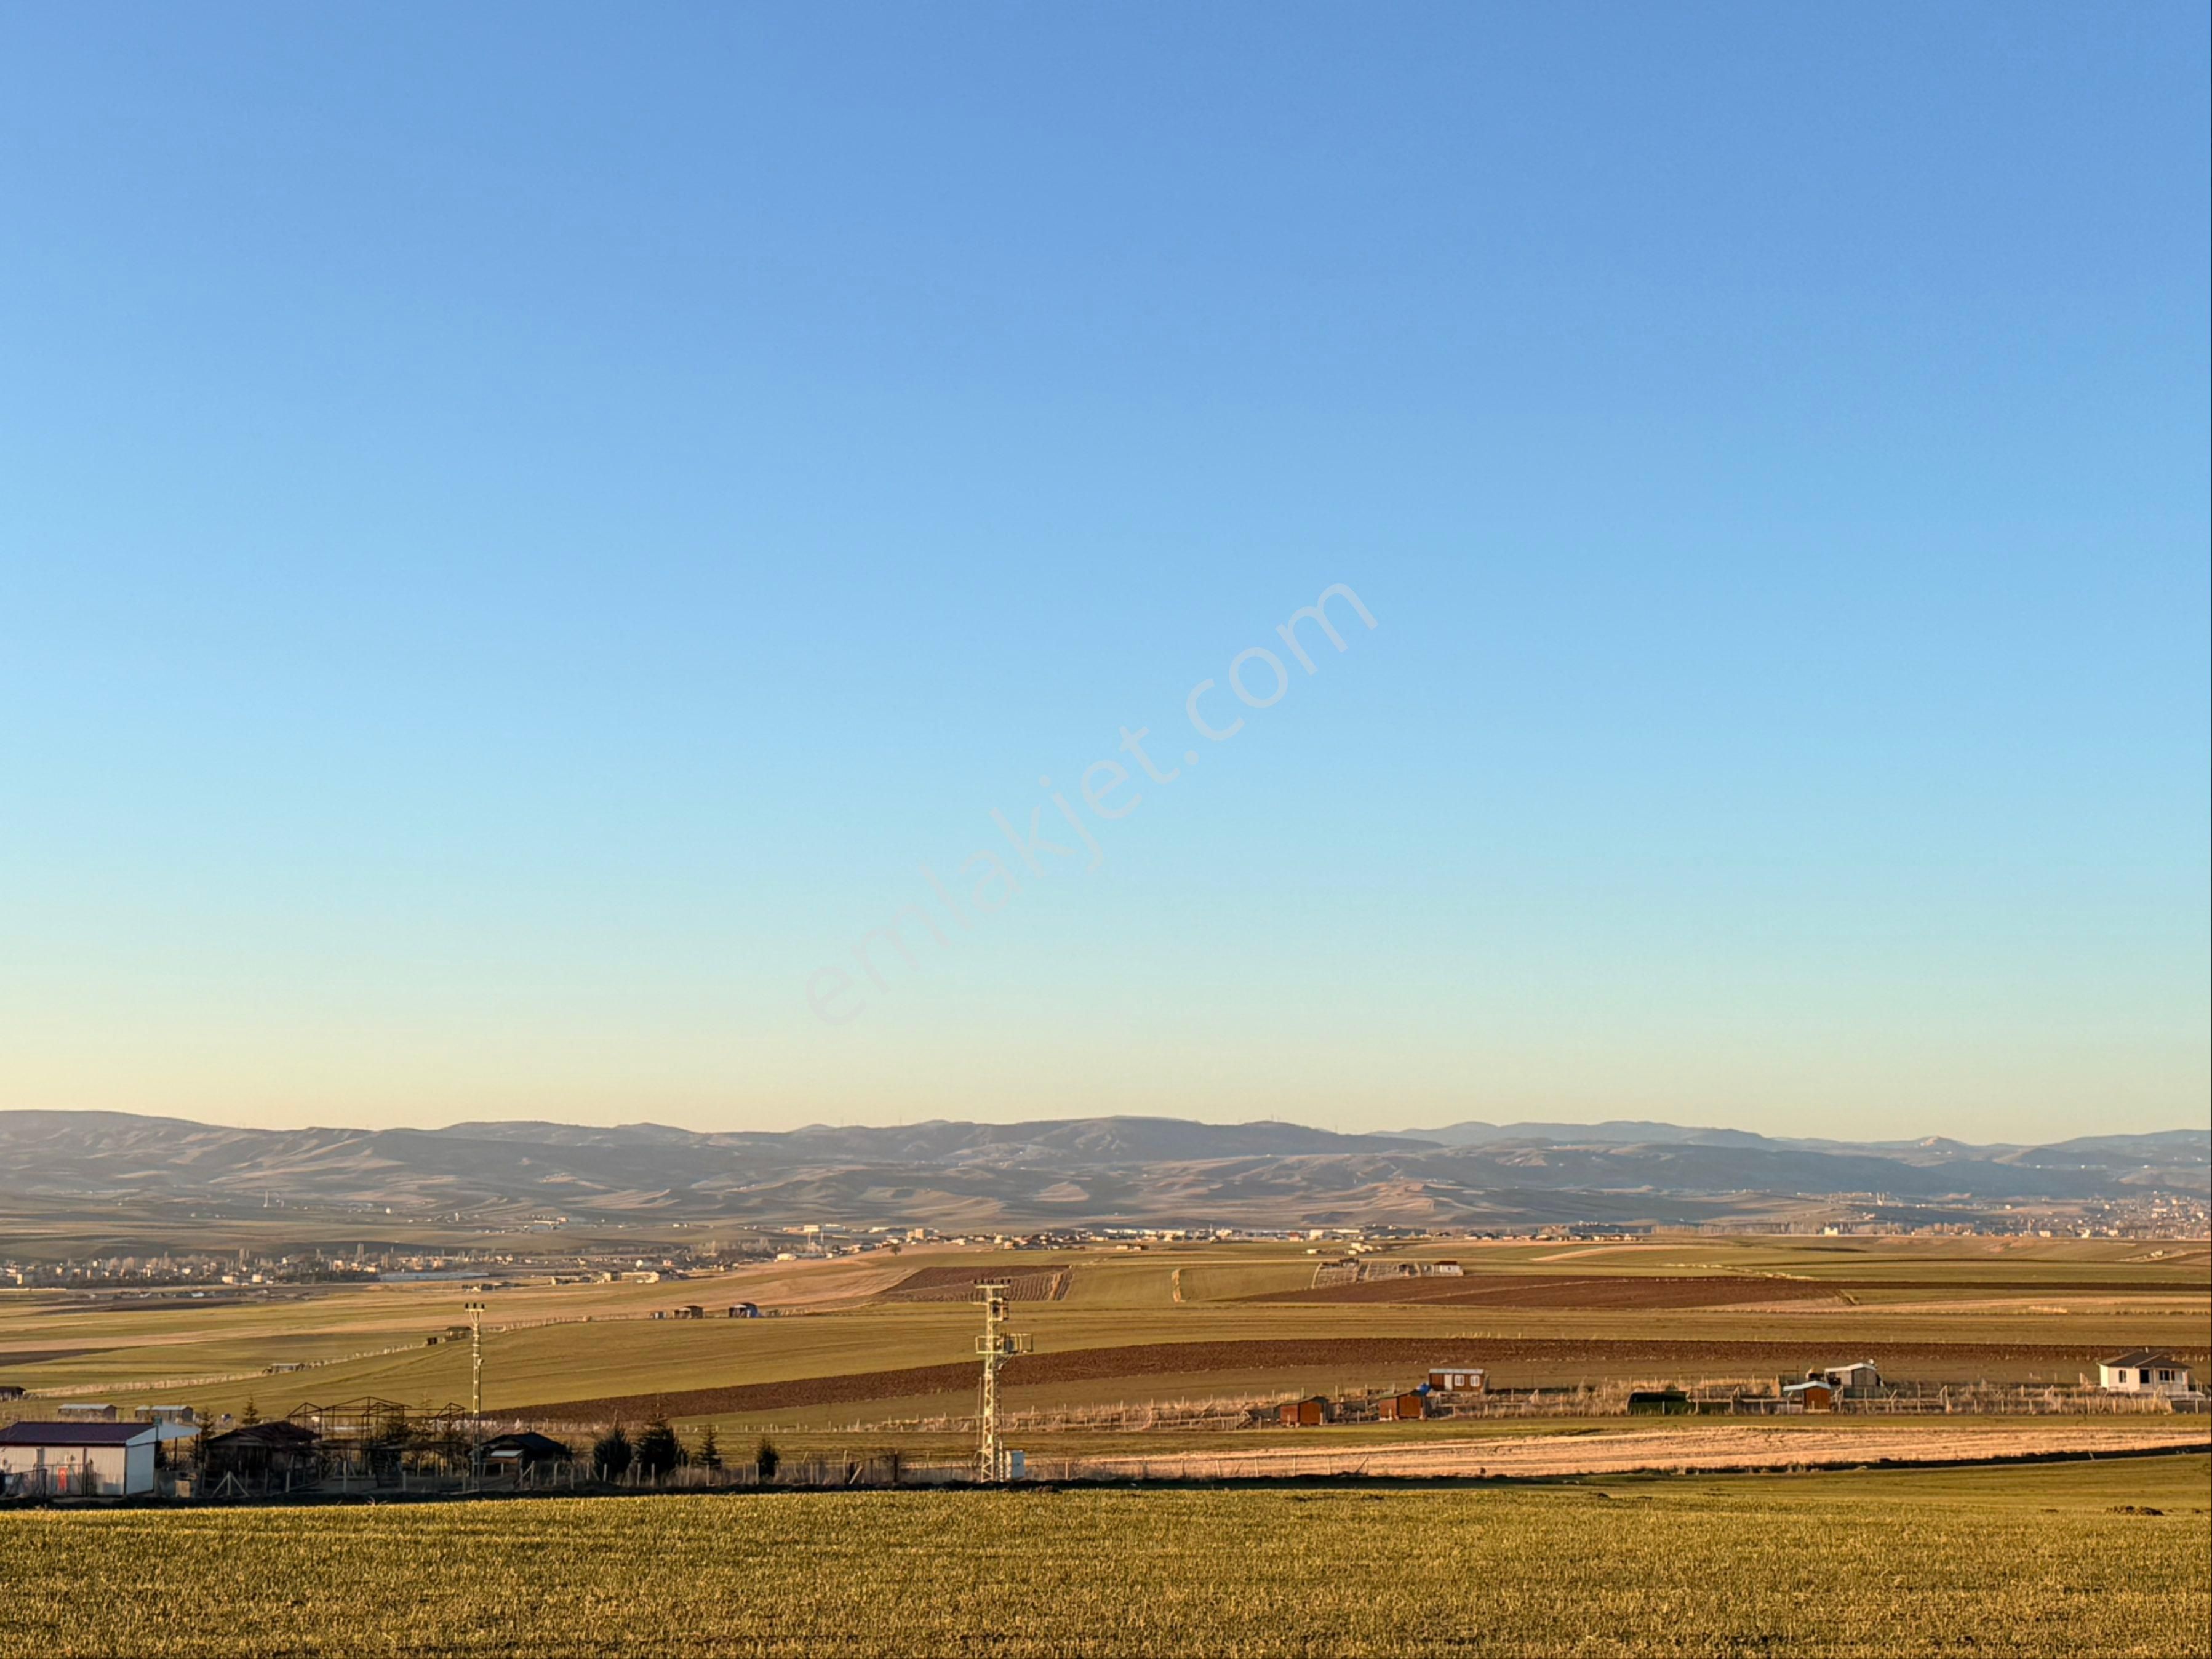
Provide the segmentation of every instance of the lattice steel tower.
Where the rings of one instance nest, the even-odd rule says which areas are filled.
[[[1004,1280],[983,1282],[977,1286],[984,1309],[985,1333],[975,1340],[982,1366],[981,1386],[981,1440],[978,1460],[978,1480],[984,1484],[1002,1484],[1008,1477],[1008,1458],[1000,1437],[999,1419],[998,1371],[1006,1360],[1018,1353],[1033,1351],[1033,1338],[1004,1330],[1008,1287]]]

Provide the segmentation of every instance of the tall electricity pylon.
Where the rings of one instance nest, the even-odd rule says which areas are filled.
[[[1007,1285],[1005,1281],[988,1281],[978,1285],[984,1309],[985,1333],[976,1340],[976,1348],[982,1363],[981,1431],[977,1478],[982,1484],[1001,1484],[1008,1479],[1008,1459],[1000,1435],[997,1372],[1001,1365],[1014,1354],[1033,1351],[1033,1338],[1005,1331]]]

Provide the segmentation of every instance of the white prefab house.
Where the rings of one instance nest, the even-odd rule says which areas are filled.
[[[2169,1355],[2153,1351],[2132,1351],[2100,1363],[2100,1387],[2106,1391],[2172,1395],[2187,1394],[2193,1391],[2191,1370]]]
[[[0,1489],[10,1496],[128,1496],[154,1491],[158,1425],[147,1423],[25,1421],[0,1429]]]

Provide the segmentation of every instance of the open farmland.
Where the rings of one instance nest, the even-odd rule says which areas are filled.
[[[1375,1484],[1316,1487],[678,1497],[201,1512],[33,1513],[0,1524],[0,1650],[64,1659],[331,1659],[398,1653],[568,1659],[917,1656],[988,1650],[1008,1659],[1105,1659],[1198,1652],[1273,1659],[1785,1653],[1806,1659],[1960,1654],[2062,1659],[2085,1653],[2169,1659],[2201,1652],[2212,1601],[2212,1468],[2194,1457],[2015,1470],[1620,1480],[1560,1486],[1412,1488]]]
[[[1486,1365],[1498,1386],[1516,1389],[1785,1376],[1838,1359],[1874,1358],[1886,1375],[1932,1384],[2076,1384],[2100,1355],[2136,1346],[2165,1348],[2202,1367],[2212,1355],[2212,1261],[2203,1243],[1981,1238],[1682,1238],[1626,1243],[1437,1243],[1376,1252],[1369,1266],[1415,1272],[1347,1285],[1314,1285],[1322,1260],[1297,1245],[1204,1244],[1034,1254],[941,1248],[760,1265],[661,1284],[505,1284],[487,1299],[484,1400],[492,1414],[550,1422],[667,1413],[682,1424],[815,1431],[960,1414],[973,1410],[975,1310],[952,1297],[982,1273],[1034,1282],[1050,1298],[1018,1303],[1014,1322],[1036,1345],[1004,1373],[1009,1407],[1024,1412],[1407,1385],[1438,1362]],[[36,1291],[0,1296],[0,1379],[34,1391],[8,1413],[33,1415],[62,1399],[177,1400],[218,1414],[374,1395],[419,1408],[467,1397],[467,1345],[432,1345],[473,1293],[454,1284],[397,1283],[234,1294],[199,1304]],[[772,1316],[758,1320],[653,1318],[697,1304],[715,1315],[744,1299]],[[1449,1259],[1460,1274],[1419,1274]]]

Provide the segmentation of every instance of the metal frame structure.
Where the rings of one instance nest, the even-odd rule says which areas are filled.
[[[1005,1330],[1008,1285],[1004,1279],[981,1282],[975,1288],[984,1308],[984,1333],[976,1339],[976,1350],[981,1359],[981,1400],[977,1475],[980,1483],[994,1485],[1005,1483],[1009,1478],[1009,1459],[1000,1433],[998,1371],[1006,1360],[1018,1354],[1034,1351],[1033,1337]]]
[[[434,1456],[450,1467],[457,1462],[466,1469],[476,1431],[475,1417],[455,1401],[440,1407],[410,1408],[401,1402],[369,1396],[334,1403],[304,1402],[288,1415],[290,1422],[313,1430],[320,1438],[317,1451],[325,1470],[333,1468],[345,1479],[360,1473],[383,1485],[404,1481],[402,1471],[409,1457]]]

